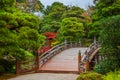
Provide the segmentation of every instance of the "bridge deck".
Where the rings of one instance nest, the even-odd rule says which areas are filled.
[[[63,73],[67,72],[71,72],[76,73],[78,72],[78,52],[80,49],[82,54],[87,48],[71,48],[69,49],[68,49],[58,54],[51,59],[40,68],[39,69],[40,71],[45,72],[65,72]]]

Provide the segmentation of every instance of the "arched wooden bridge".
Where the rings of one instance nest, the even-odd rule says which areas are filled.
[[[88,48],[81,47],[80,43],[70,42],[66,42],[59,44],[55,46],[46,52],[41,55],[37,54],[35,59],[33,60],[21,62],[20,63],[17,59],[16,66],[16,73],[19,74],[25,73],[28,72],[48,72],[65,73],[79,73],[92,69],[93,66],[97,63],[100,58],[97,58],[100,56],[96,56],[100,48],[99,44],[96,42],[92,43]]]

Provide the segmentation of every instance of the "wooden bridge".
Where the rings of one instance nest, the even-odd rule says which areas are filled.
[[[79,73],[92,69],[93,66],[97,63],[100,58],[97,58],[100,56],[96,56],[98,52],[98,51],[100,48],[100,47],[97,42],[92,43],[88,48],[85,48],[81,47],[80,43],[70,42],[66,42],[59,44],[55,46],[46,52],[41,55],[37,54],[34,60],[32,60],[21,62],[17,60],[16,65],[16,73],[18,74],[22,74],[28,72],[48,72],[65,73]]]

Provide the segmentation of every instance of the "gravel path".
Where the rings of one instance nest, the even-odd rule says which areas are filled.
[[[9,80],[77,80],[75,79],[79,76],[76,74],[64,74],[50,73],[37,73],[33,74],[30,74],[18,76],[14,78],[8,79]]]

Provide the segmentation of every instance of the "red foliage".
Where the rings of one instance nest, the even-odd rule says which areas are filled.
[[[56,38],[56,34],[58,33],[50,32],[46,32],[42,34],[44,35],[48,38],[46,39],[52,39]]]
[[[37,51],[39,52],[37,53],[41,54],[49,50],[50,48],[51,50],[51,46],[46,46],[44,47],[43,47]]]

